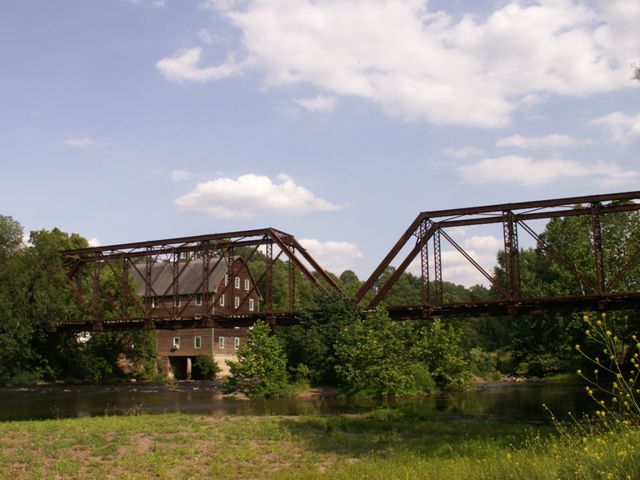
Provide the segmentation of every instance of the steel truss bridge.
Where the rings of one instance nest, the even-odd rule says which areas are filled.
[[[640,308],[640,291],[626,287],[625,279],[640,259],[640,250],[632,251],[621,261],[608,259],[604,247],[609,233],[603,225],[608,216],[640,210],[640,191],[422,212],[415,219],[352,299],[366,311],[376,308],[410,265],[420,263],[421,303],[410,305],[386,305],[393,319],[418,319],[434,317],[525,315],[567,312],[619,310]],[[308,282],[320,290],[342,292],[341,287],[313,258],[292,235],[272,228],[86,248],[61,252],[67,265],[69,284],[77,300],[79,318],[57,324],[56,330],[83,331],[248,326],[261,318],[275,325],[289,325],[299,322],[300,313],[296,308],[296,280]],[[201,259],[202,280],[197,291],[207,292],[209,274],[224,259],[232,258],[241,249],[245,261],[263,259],[263,272],[255,284],[263,285],[263,307],[260,313],[240,315],[238,307],[217,315],[209,313],[217,297],[206,299],[194,310],[195,295],[191,295],[184,304],[175,301],[173,307],[152,308],[151,297],[179,296],[181,274],[195,257]],[[523,294],[519,238],[524,234],[567,272],[582,286],[582,294],[573,296],[533,297]],[[450,245],[476,270],[485,277],[499,296],[496,300],[479,302],[449,302],[443,295],[442,243]],[[591,272],[580,271],[561,246],[549,244],[532,226],[557,218],[584,217],[590,226]],[[502,281],[481,266],[470,251],[454,240],[454,231],[461,228],[497,224],[503,232],[504,273]],[[273,303],[273,263],[280,259],[287,264],[287,307],[276,309]],[[173,280],[168,287],[159,288],[152,277],[153,265],[164,261],[172,266]],[[129,274],[133,270],[144,282],[145,295],[141,298],[132,293]],[[391,275],[383,275],[396,260],[400,262]],[[105,274],[111,278],[109,292],[103,286]],[[110,313],[105,316],[105,303]]]

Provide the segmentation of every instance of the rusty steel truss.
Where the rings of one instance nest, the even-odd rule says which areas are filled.
[[[63,251],[62,255],[68,267],[68,278],[78,306],[79,318],[58,324],[57,330],[80,331],[147,329],[166,329],[235,326],[250,326],[260,317],[272,323],[285,324],[296,323],[295,278],[300,275],[318,289],[340,291],[340,286],[329,276],[292,235],[272,228],[261,229],[113,245]],[[209,297],[211,275],[221,262],[231,268],[231,260],[241,249],[245,263],[257,258],[256,253],[260,251],[265,263],[262,275],[257,279],[249,294],[262,285],[263,308],[257,313],[241,313],[242,304],[235,306],[220,314],[211,313],[211,308],[229,286]],[[273,265],[281,258],[288,263],[288,309],[276,311],[273,304]],[[168,306],[163,303],[152,305],[153,299],[181,296],[180,279],[187,268],[195,268],[202,268],[197,293],[202,295],[198,304],[193,293],[185,301],[175,301]],[[161,262],[171,268],[172,278],[168,285],[159,286],[152,275],[153,267]],[[143,282],[144,295],[138,296],[133,291],[131,279],[133,274]],[[109,277],[108,292],[105,284],[105,277]]]
[[[398,319],[490,315],[513,315],[600,310],[614,310],[640,308],[640,291],[619,291],[617,287],[628,272],[640,260],[640,252],[631,255],[610,278],[606,277],[604,265],[602,220],[606,215],[640,210],[640,191],[536,201],[422,212],[416,218],[357,293],[354,299],[367,310],[377,307],[412,263],[419,257],[421,278],[421,303],[416,305],[388,306],[391,316]],[[546,254],[580,279],[585,288],[584,295],[558,297],[530,298],[522,293],[521,284],[519,235],[522,231],[529,235]],[[590,217],[590,235],[595,281],[589,281],[561,251],[552,247],[530,225],[530,221],[570,217]],[[501,298],[483,302],[448,302],[443,297],[442,242],[447,242],[471,265],[487,279],[493,291],[498,292]],[[454,228],[501,223],[504,242],[504,281],[500,282],[495,275],[483,268],[450,234]],[[398,257],[400,263],[389,277],[382,279],[383,274]],[[404,257],[399,253],[408,251]]]

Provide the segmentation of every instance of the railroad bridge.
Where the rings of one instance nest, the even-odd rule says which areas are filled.
[[[640,210],[640,191],[420,212],[352,299],[365,311],[376,308],[408,268],[419,269],[421,296],[419,303],[408,305],[387,305],[391,317],[398,320],[443,317],[549,314],[559,312],[598,311],[635,309],[640,307],[640,285],[624,281],[640,259],[640,250],[632,248],[632,239],[625,237],[624,258],[607,258],[607,249],[602,247],[611,243],[607,220]],[[272,228],[259,229],[95,247],[62,252],[68,271],[69,284],[77,300],[79,318],[56,325],[58,330],[77,331],[247,326],[260,318],[277,325],[295,324],[301,319],[296,302],[296,282],[304,281],[320,290],[342,292],[341,287],[291,234]],[[256,313],[241,313],[241,304],[217,313],[212,307],[226,288],[209,297],[198,296],[207,292],[210,275],[220,264],[241,254],[245,261],[259,262],[261,272],[254,287],[261,286],[262,308]],[[529,294],[522,288],[521,247],[523,235],[580,283],[581,295],[540,297]],[[497,296],[495,300],[478,302],[451,302],[443,297],[443,243],[459,255],[488,281]],[[550,219],[583,217],[589,226],[589,246],[592,263],[588,273],[579,269],[560,245],[550,245],[540,231]],[[500,277],[484,268],[469,250],[455,240],[457,229],[490,225],[501,229],[504,274]],[[176,299],[181,295],[180,280],[185,270],[195,267],[202,270],[199,283],[185,301],[174,301],[172,305],[154,309],[154,298],[172,296]],[[281,259],[287,266],[287,305],[276,307],[273,302],[274,263]],[[158,263],[170,266],[172,279],[160,287],[152,272]],[[142,282],[144,296],[137,296],[131,287],[132,274]]]

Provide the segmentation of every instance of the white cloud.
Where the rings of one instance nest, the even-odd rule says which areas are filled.
[[[333,96],[327,96],[320,95],[310,98],[303,98],[295,99],[295,103],[299,106],[308,111],[313,112],[326,113],[334,110],[336,106],[337,102],[337,98]]]
[[[412,121],[493,127],[508,124],[514,110],[553,95],[583,95],[636,85],[629,77],[629,62],[640,50],[640,36],[636,34],[640,16],[637,0],[602,0],[596,3],[576,0],[542,0],[499,2],[501,6],[485,17],[466,15],[457,20],[446,12],[431,10],[426,0],[299,0],[201,0],[201,6],[215,9],[240,30],[243,46],[237,50],[247,58],[241,65],[229,60],[219,67],[199,68],[200,50],[192,49],[160,61],[158,67],[168,79],[186,79],[202,81],[219,78],[250,69],[262,74],[267,85],[273,88],[305,83],[329,94],[355,96],[371,101],[388,114]]]
[[[211,44],[215,43],[216,39],[216,37],[211,31],[206,28],[201,28],[198,32],[198,36],[201,41],[206,44]]]
[[[592,124],[604,126],[607,129],[612,141],[624,144],[632,141],[639,137],[640,137],[640,114],[634,115],[628,115],[620,111],[616,111],[604,116],[595,119],[591,121]]]
[[[442,152],[446,155],[453,158],[466,158],[482,154],[484,152],[480,149],[475,147],[464,147],[460,148],[445,148]]]
[[[95,237],[88,240],[88,245],[91,247],[97,247],[101,246],[101,245],[100,241],[96,238]]]
[[[358,259],[363,257],[362,253],[357,245],[349,242],[345,242],[329,241],[325,242],[315,239],[299,239],[300,244],[309,251],[310,255],[314,257],[322,267],[338,275],[348,269],[354,269],[354,262]]]
[[[88,137],[67,137],[60,142],[67,147],[73,148],[77,148],[81,149],[86,148],[90,148],[96,146],[96,142]]]
[[[515,135],[508,137],[499,139],[496,143],[496,146],[501,147],[516,147],[522,149],[535,149],[547,147],[557,148],[572,147],[584,143],[573,137],[562,134],[551,134],[544,136],[535,136],[527,137],[519,135]]]
[[[636,182],[640,176],[640,172],[631,170],[624,170],[616,164],[603,162],[591,163],[584,163],[571,160],[557,159],[548,159],[536,160],[529,158],[517,156],[505,156],[497,158],[486,159],[477,163],[461,166],[457,168],[458,173],[465,182],[473,184],[504,182],[512,182],[525,186],[536,186],[568,178],[591,178],[596,183],[604,187],[611,187]]]
[[[188,180],[193,177],[192,173],[184,170],[176,169],[177,170],[172,170],[169,175],[171,181],[175,183]]]
[[[338,211],[341,207],[317,197],[309,190],[296,184],[293,179],[285,175],[278,175],[279,183],[273,182],[269,177],[252,174],[248,174],[235,178],[219,178],[215,180],[200,183],[189,193],[176,199],[175,203],[181,210],[207,214],[220,218],[252,218],[259,215],[272,214],[297,215],[316,212]]]
[[[209,67],[203,67],[199,66],[202,55],[202,47],[181,50],[173,56],[162,59],[156,63],[156,67],[168,80],[175,81],[189,80],[202,82],[212,80],[228,77],[240,73],[242,67],[231,56],[221,65]]]

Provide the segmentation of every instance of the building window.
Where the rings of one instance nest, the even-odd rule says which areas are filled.
[[[220,297],[219,302],[220,306],[224,307],[225,303],[225,296],[223,293]]]
[[[201,336],[195,336],[194,339],[194,348],[196,349],[200,349],[201,347],[202,341]]]
[[[238,308],[240,305],[240,298],[239,296],[235,296],[234,301],[234,308]]]
[[[180,347],[180,337],[173,337],[172,344],[172,348],[175,349],[179,349]]]
[[[202,304],[202,294],[197,293],[195,296],[195,305],[197,306],[201,306]]]
[[[152,297],[151,300],[151,304],[152,308],[157,308],[159,306],[159,302],[158,297]]]
[[[236,289],[240,289],[240,283],[241,279],[239,277],[235,277],[235,287]]]
[[[224,280],[224,284],[226,287],[229,283],[229,275],[227,274],[225,274]]]
[[[236,350],[240,347],[240,339],[239,337],[235,337],[234,342],[234,346]]]
[[[250,298],[249,301],[249,311],[254,311],[255,309],[255,302],[253,298]]]
[[[225,342],[225,338],[221,336],[220,338],[219,336],[219,347],[220,349],[224,349]]]
[[[249,291],[250,289],[250,283],[249,279],[245,279],[244,282],[244,287],[245,291]]]
[[[182,301],[181,297],[177,297],[177,298],[178,299],[174,298],[174,306],[176,307],[180,307],[182,303]]]

